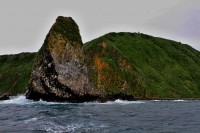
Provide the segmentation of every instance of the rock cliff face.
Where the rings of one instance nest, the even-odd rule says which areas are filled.
[[[79,31],[78,27],[72,18],[62,17],[58,17],[55,23],[50,30],[46,38],[42,47],[39,51],[35,60],[34,66],[32,71],[31,78],[28,85],[28,90],[26,94],[27,98],[30,99],[37,100],[42,99],[48,101],[60,101],[79,102],[97,100],[100,94],[91,81],[88,74],[88,70],[84,54],[82,45],[83,45]]]
[[[74,21],[70,18],[62,17],[58,17],[55,23],[50,30],[39,52],[35,53],[23,53],[15,55],[6,55],[0,56],[0,95],[6,94],[13,95],[24,93],[28,89],[26,95],[28,99],[38,100],[42,99],[48,101],[63,101],[74,102],[97,101],[104,102],[110,100],[120,99],[124,100],[147,99],[200,99],[200,52],[187,45],[173,41],[138,33],[109,33],[84,44],[82,42],[78,27]],[[4,100],[6,97],[2,97]]]
[[[96,66],[96,71],[94,75],[99,90],[103,90],[105,94],[112,96],[116,94],[122,94],[126,95],[126,99],[128,94],[135,97],[135,99],[175,99],[196,98],[200,98],[200,59],[200,52],[187,45],[177,42],[156,37],[153,37],[145,34],[131,33],[110,33],[98,38],[84,44],[84,51],[90,64]]]

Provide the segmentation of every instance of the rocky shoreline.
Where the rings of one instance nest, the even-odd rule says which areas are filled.
[[[121,93],[120,94],[112,95],[110,95],[106,98],[99,97],[95,97],[87,96],[87,95],[84,97],[76,97],[73,99],[59,99],[55,97],[40,96],[40,98],[37,97],[33,98],[27,98],[35,101],[39,101],[41,100],[49,102],[63,102],[76,103],[91,102],[95,102],[104,103],[110,101],[114,101],[120,99],[118,100],[133,101],[199,101],[200,99],[200,98],[138,98],[134,97],[131,95],[125,95]],[[6,100],[10,100],[10,97],[15,97],[20,95],[12,96],[8,95],[10,94],[3,94],[1,95],[0,96],[0,101]]]

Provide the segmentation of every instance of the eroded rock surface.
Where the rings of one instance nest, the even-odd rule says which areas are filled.
[[[90,101],[98,99],[99,93],[95,88],[94,84],[90,80],[88,74],[88,70],[87,66],[85,62],[85,57],[83,51],[82,42],[78,27],[72,18],[64,17],[58,17],[55,23],[52,27],[47,36],[42,47],[39,51],[35,60],[34,66],[32,71],[31,78],[28,85],[28,90],[26,94],[27,98],[30,99],[37,100],[42,99],[48,101],[66,101],[75,102]]]

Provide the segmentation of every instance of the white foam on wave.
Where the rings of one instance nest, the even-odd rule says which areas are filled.
[[[158,102],[185,102],[189,100],[178,99],[176,100],[151,100],[149,101]]]
[[[187,100],[179,99],[178,100],[174,100],[172,101],[179,102],[183,102]]]
[[[114,104],[123,105],[132,104],[136,104],[147,103],[144,101],[131,101],[116,99],[118,100],[113,101],[109,101],[104,103],[96,102],[86,102],[83,104],[95,104],[106,105],[110,105]]]
[[[26,123],[32,122],[38,120],[38,118],[30,118],[32,119],[28,119],[23,122]]]
[[[39,104],[50,105],[63,104],[61,105],[66,104],[78,104],[76,103],[70,103],[64,102],[66,103],[54,102],[47,102],[42,100],[38,101],[36,101],[25,99],[27,98],[23,95],[21,95],[19,96],[11,97],[11,99],[7,100],[0,101],[0,104],[16,104],[20,105],[33,104]],[[103,103],[96,102],[92,102],[78,103],[79,104],[85,104],[83,105],[92,104],[108,104],[106,105],[115,104],[123,105],[130,104],[137,104],[146,103],[143,101],[134,101],[120,100],[118,99],[114,101],[110,101]]]
[[[131,101],[116,99],[118,100],[106,102],[109,104],[119,104],[123,105],[130,104],[137,104],[146,103],[143,101]]]
[[[49,102],[41,100],[40,101],[36,101],[33,103],[38,104],[50,105],[54,105],[61,104],[62,105],[67,104],[71,104],[73,103],[63,102]]]
[[[150,101],[159,102],[163,100],[161,100],[152,100]]]
[[[71,104],[69,103],[65,103],[51,102],[47,102],[42,100],[38,101],[35,101],[27,99],[26,98],[24,95],[22,95],[18,96],[10,97],[12,98],[8,100],[4,100],[0,101],[0,104],[15,104],[20,105],[35,104],[42,104],[46,105],[61,104]]]
[[[18,104],[22,105],[26,104],[30,104],[31,100],[25,99],[27,98],[23,95],[19,96],[13,97],[10,98],[12,99],[0,101],[0,104]]]
[[[74,132],[78,129],[82,128],[83,126],[83,124],[71,124],[66,126],[58,125],[51,123],[47,126],[45,126],[44,130],[47,132],[52,132],[56,133],[65,132]]]
[[[44,131],[49,132],[57,133],[64,132],[70,132],[74,133],[79,132],[92,132],[100,130],[103,128],[106,128],[107,126],[103,124],[99,124],[89,123],[85,124],[87,123],[74,123],[67,125],[59,125],[52,122],[47,123],[42,130],[46,130]]]

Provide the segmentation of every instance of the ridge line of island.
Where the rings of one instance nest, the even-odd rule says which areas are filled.
[[[71,17],[65,17],[59,16],[51,28],[40,50],[36,53],[22,53],[14,55],[0,55],[0,96],[0,100],[9,99],[8,95],[12,95],[25,94],[27,98],[36,101],[41,99],[47,101],[72,102],[80,102],[95,101],[104,102],[117,99],[126,100],[200,100],[200,52],[188,45],[178,42],[148,35],[140,33],[132,33],[124,32],[116,33],[112,32],[93,40],[83,44],[79,31],[79,27]]]

